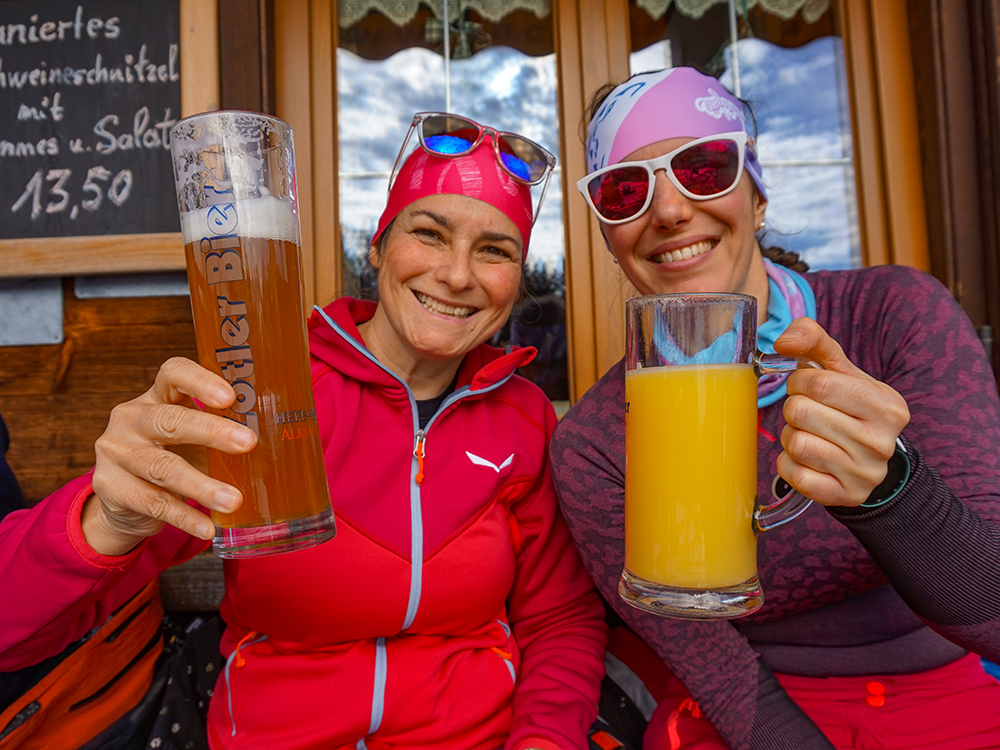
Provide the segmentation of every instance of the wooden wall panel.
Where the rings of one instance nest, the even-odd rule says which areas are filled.
[[[343,286],[340,241],[339,203],[338,199],[339,185],[336,177],[339,173],[338,148],[336,55],[339,29],[337,11],[333,0],[312,0],[310,7],[310,33],[313,56],[310,97],[313,140],[311,145],[314,168],[313,205],[313,250],[307,262],[312,279],[305,284],[313,301],[326,304],[342,294]]]
[[[947,134],[956,124],[950,122],[953,114],[965,119],[960,112],[950,112],[947,108],[947,92],[942,84],[944,63],[942,41],[943,35],[939,0],[922,0],[913,4],[909,26],[912,49],[921,51],[913,56],[915,86],[919,92],[917,111],[919,134],[923,156],[921,162],[924,190],[928,209],[926,214],[931,272],[954,293],[955,285],[954,242],[952,220],[954,200],[948,178],[951,168],[951,157]],[[968,133],[962,131],[961,138],[968,138]]]
[[[593,334],[593,272],[589,258],[591,231],[587,205],[573,199],[576,181],[586,173],[584,148],[575,128],[582,118],[586,95],[584,75],[580,61],[582,57],[580,33],[581,21],[580,10],[576,2],[555,0],[553,6],[557,69],[559,81],[558,100],[562,142],[560,158],[563,166],[563,217],[565,236],[567,302],[566,313],[568,362],[571,401],[578,399],[597,378],[596,352]]]
[[[77,300],[72,293],[72,279],[64,279],[64,342],[55,346],[3,347],[0,351],[0,409],[12,438],[7,458],[30,502],[38,501],[68,481],[93,467],[93,444],[105,428],[111,408],[144,392],[151,386],[160,364],[171,356],[196,357],[190,305],[188,297],[169,297],[99,300]]]

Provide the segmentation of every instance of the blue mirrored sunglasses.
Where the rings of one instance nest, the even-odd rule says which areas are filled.
[[[543,185],[540,198],[533,214],[536,219],[545,195],[549,179],[556,163],[555,156],[537,143],[520,135],[481,125],[468,118],[452,114],[435,112],[422,112],[415,114],[394,165],[389,183],[390,191],[400,165],[403,160],[412,133],[416,130],[420,147],[428,153],[444,157],[457,157],[469,153],[479,146],[485,134],[490,133],[496,159],[503,170],[514,179],[530,186]]]

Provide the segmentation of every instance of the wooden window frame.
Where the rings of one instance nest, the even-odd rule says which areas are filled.
[[[624,80],[629,74],[630,35],[627,0],[553,0],[560,122],[566,260],[567,344],[571,402],[575,401],[624,354],[624,302],[634,291],[613,263],[596,219],[576,189],[576,182],[586,174],[586,160],[579,128],[590,93],[609,80]]]
[[[843,35],[850,100],[863,261],[865,266],[894,263],[931,271],[928,244],[916,92],[911,49],[907,0],[839,0],[840,26]]]
[[[343,288],[338,204],[337,105],[336,54],[338,40],[338,18],[335,0],[274,0],[275,115],[292,125],[295,137],[297,183],[302,237],[302,249],[307,309],[316,303],[325,304],[338,296]]]

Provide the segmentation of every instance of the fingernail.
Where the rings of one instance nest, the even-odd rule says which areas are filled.
[[[215,531],[215,526],[209,521],[199,523],[196,529],[198,537],[206,540],[210,540],[214,537]]]
[[[230,389],[220,385],[213,389],[213,398],[219,403],[226,403],[231,400],[232,392]]]
[[[233,431],[233,440],[241,447],[248,447],[255,441],[255,435],[251,430],[240,428]]]
[[[803,335],[802,331],[796,330],[792,330],[784,332],[776,339],[776,343],[781,342],[789,342],[801,339]]]
[[[235,490],[227,488],[217,491],[215,498],[217,505],[225,512],[229,512],[233,511],[237,508],[241,498],[240,494]]]

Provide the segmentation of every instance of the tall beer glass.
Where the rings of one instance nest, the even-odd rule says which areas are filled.
[[[620,596],[632,606],[661,615],[684,619],[728,619],[752,613],[764,603],[757,571],[757,534],[791,520],[806,509],[811,502],[796,491],[771,505],[761,505],[757,498],[757,380],[761,376],[819,364],[757,352],[757,299],[739,294],[671,294],[632,298],[626,302],[626,383],[625,566],[619,585]]]
[[[335,528],[312,391],[300,267],[300,232],[297,205],[292,132],[287,123],[263,114],[219,111],[197,115],[178,121],[169,134],[200,364],[230,381],[238,397],[230,409],[212,411],[247,426],[259,436],[257,447],[248,454],[234,455],[208,449],[209,474],[241,490],[244,504],[233,514],[212,513],[217,528],[212,547],[217,555],[227,558],[255,557],[314,546],[335,536]]]

